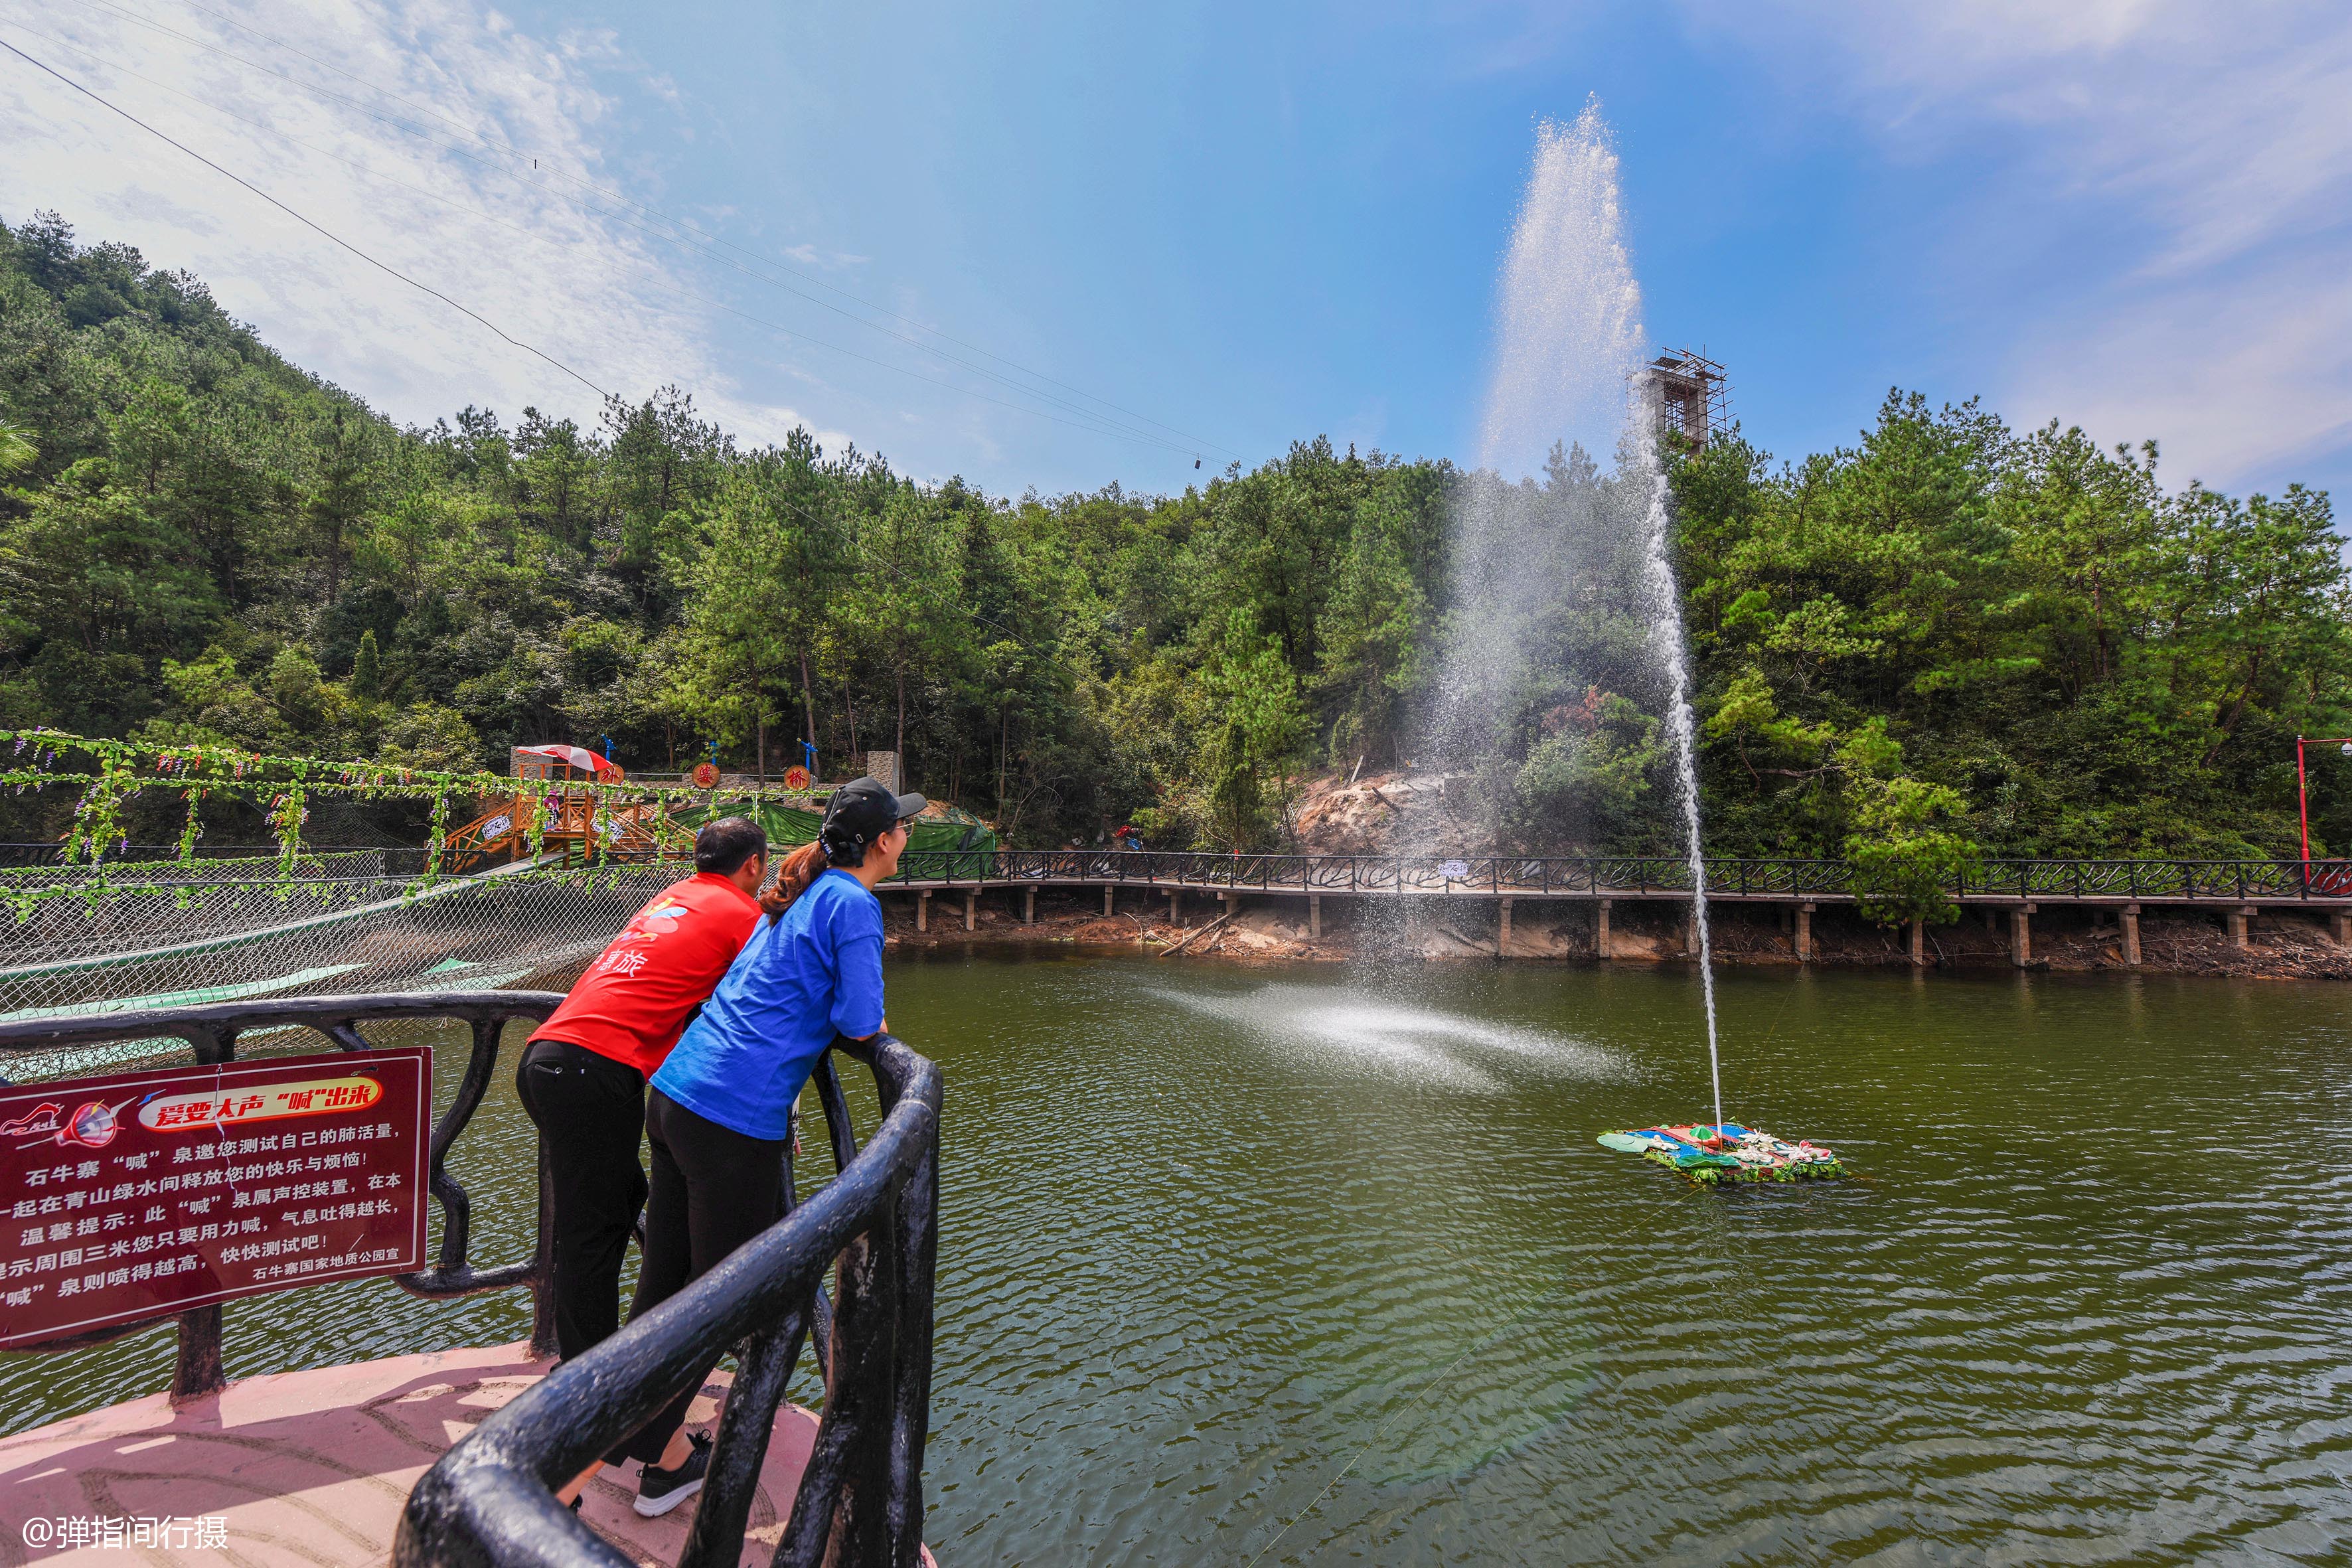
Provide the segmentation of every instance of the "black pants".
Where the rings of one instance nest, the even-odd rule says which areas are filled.
[[[753,1139],[714,1122],[675,1102],[656,1089],[650,1092],[644,1121],[651,1153],[651,1178],[644,1254],[631,1315],[633,1321],[677,1293],[781,1217],[786,1141]],[[709,1373],[706,1367],[631,1440],[631,1449],[657,1455],[684,1420],[688,1406]]]
[[[619,1325],[619,1287],[626,1247],[649,1188],[637,1154],[644,1124],[645,1079],[635,1068],[572,1044],[542,1038],[528,1045],[517,1070],[516,1088],[525,1110],[539,1129],[548,1160],[553,1252],[552,1307],[560,1355],[570,1360],[616,1331]],[[607,1462],[658,1458],[661,1445],[646,1451],[634,1438],[607,1454]]]

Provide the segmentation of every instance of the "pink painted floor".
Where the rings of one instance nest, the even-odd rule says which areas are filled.
[[[0,1439],[0,1564],[237,1563],[257,1568],[330,1568],[385,1563],[406,1495],[423,1472],[475,1424],[516,1396],[551,1368],[516,1345],[405,1356],[355,1365],[238,1379],[221,1394],[173,1411],[161,1394]],[[635,1465],[604,1469],[586,1493],[583,1519],[638,1563],[674,1563],[694,1510],[689,1503],[656,1521],[634,1514]],[[813,1413],[789,1404],[780,1412],[750,1518],[742,1563],[767,1563],[778,1541],[818,1423]],[[129,1549],[67,1543],[61,1527],[34,1528],[49,1539],[28,1545],[26,1521],[93,1518],[182,1519],[225,1515],[226,1545],[197,1544],[188,1530]],[[719,1372],[693,1404],[688,1422],[707,1428],[728,1381]]]

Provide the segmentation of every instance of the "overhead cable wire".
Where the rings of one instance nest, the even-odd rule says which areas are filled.
[[[550,165],[546,174],[695,237],[691,241],[594,205],[582,197],[553,190],[548,182],[482,158],[391,113],[102,0],[84,0],[85,4],[366,114],[502,174],[713,260],[876,332],[996,382],[1013,391],[1117,427],[1119,422],[1049,393],[1043,392],[862,317],[715,251],[720,247],[923,331],[1130,418],[1182,438],[1183,444],[1164,442],[1171,449],[1194,455],[1205,447],[1240,458],[1244,454],[1092,394],[738,244],[675,216]],[[197,4],[194,8],[463,132],[478,142],[501,144],[517,158],[530,154],[504,135],[493,137],[320,59],[264,32]]]
[[[383,262],[321,226],[272,195],[101,97],[0,37],[1,47],[240,185],[371,265],[450,306],[499,335],[503,341],[532,353],[606,398],[613,395],[553,356],[508,334],[495,323],[446,295]],[[1061,666],[1071,674],[1082,674],[1058,655],[1043,650],[992,617],[967,606],[973,618],[990,626],[1034,658]],[[806,521],[822,526],[824,521],[784,496],[773,500]],[[876,560],[867,562],[904,582],[907,576],[889,563]]]
[[[687,288],[656,272],[638,280],[643,285],[738,317],[785,337],[949,391],[1092,434],[1154,445],[1177,455],[1190,455],[1192,449],[1117,426],[1064,417],[995,397],[844,347]],[[352,170],[364,176],[442,204],[536,241],[545,242],[546,235],[527,226],[457,200],[445,193],[414,184],[159,80],[125,68],[82,46],[17,24],[20,30],[73,51],[110,69]]]
[[[117,106],[0,37],[0,47],[231,180],[379,269],[437,299],[498,334],[502,340],[536,355],[604,396],[613,395],[552,356],[510,335],[471,309],[359,249],[255,185]],[[992,616],[967,606],[972,617],[991,626],[1034,657],[1079,674],[1058,655],[1041,649]],[[823,526],[825,521],[784,496],[771,498],[807,521]],[[868,561],[903,582],[907,576],[888,562]]]
[[[874,311],[895,319],[1045,382],[1160,428],[1199,447],[1205,446],[1238,458],[1245,455],[1094,395],[914,318],[868,300],[812,273],[796,268],[609,187],[568,173],[551,162],[549,172],[561,179],[665,221],[700,237],[785,272]],[[400,94],[239,19],[194,0],[181,0],[182,4],[241,32],[487,142],[495,141],[519,156],[532,156],[529,149],[502,134],[493,134]],[[139,20],[184,41],[211,47],[203,41],[140,17],[108,0],[86,0],[131,19]],[[288,76],[282,79],[301,85],[298,79]]]
[[[235,183],[343,249],[386,274],[445,303],[481,325],[510,345],[524,350],[606,398],[613,395],[605,389],[560,359],[510,334],[489,319],[439,290],[383,261],[321,226],[273,195],[16,47],[3,37],[0,46],[59,82]]]

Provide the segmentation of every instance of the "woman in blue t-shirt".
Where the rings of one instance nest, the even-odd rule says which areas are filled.
[[[894,873],[908,837],[905,823],[927,804],[920,795],[896,795],[873,778],[862,778],[835,792],[813,847],[824,868],[796,856],[762,903],[769,915],[752,933],[702,1010],[650,1080],[646,1122],[651,1156],[644,1250],[632,1321],[701,1276],[778,1218],[792,1109],[818,1058],[837,1036],[866,1039],[884,1028],[883,921],[874,886]],[[635,1510],[652,1517],[701,1490],[709,1441],[697,1435],[693,1455],[675,1470],[646,1468]],[[679,1426],[702,1379],[698,1377],[643,1430],[648,1438],[665,1438]],[[803,891],[793,887],[789,868],[816,869]]]

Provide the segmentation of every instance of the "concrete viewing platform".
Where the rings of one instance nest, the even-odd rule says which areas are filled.
[[[245,1378],[175,1409],[160,1393],[0,1439],[0,1565],[64,1563],[240,1563],[260,1568],[342,1568],[386,1563],[408,1494],[423,1473],[477,1424],[540,1380],[555,1363],[530,1359],[523,1344],[398,1356],[363,1363]],[[779,1410],[748,1521],[740,1563],[767,1564],[782,1534],[819,1425],[815,1414],[788,1403]],[[676,1563],[695,1510],[690,1502],[652,1521],[635,1514],[633,1466],[605,1468],[585,1493],[581,1517],[610,1543],[639,1563]],[[688,1418],[698,1429],[714,1420],[730,1379],[721,1371],[706,1383]]]

